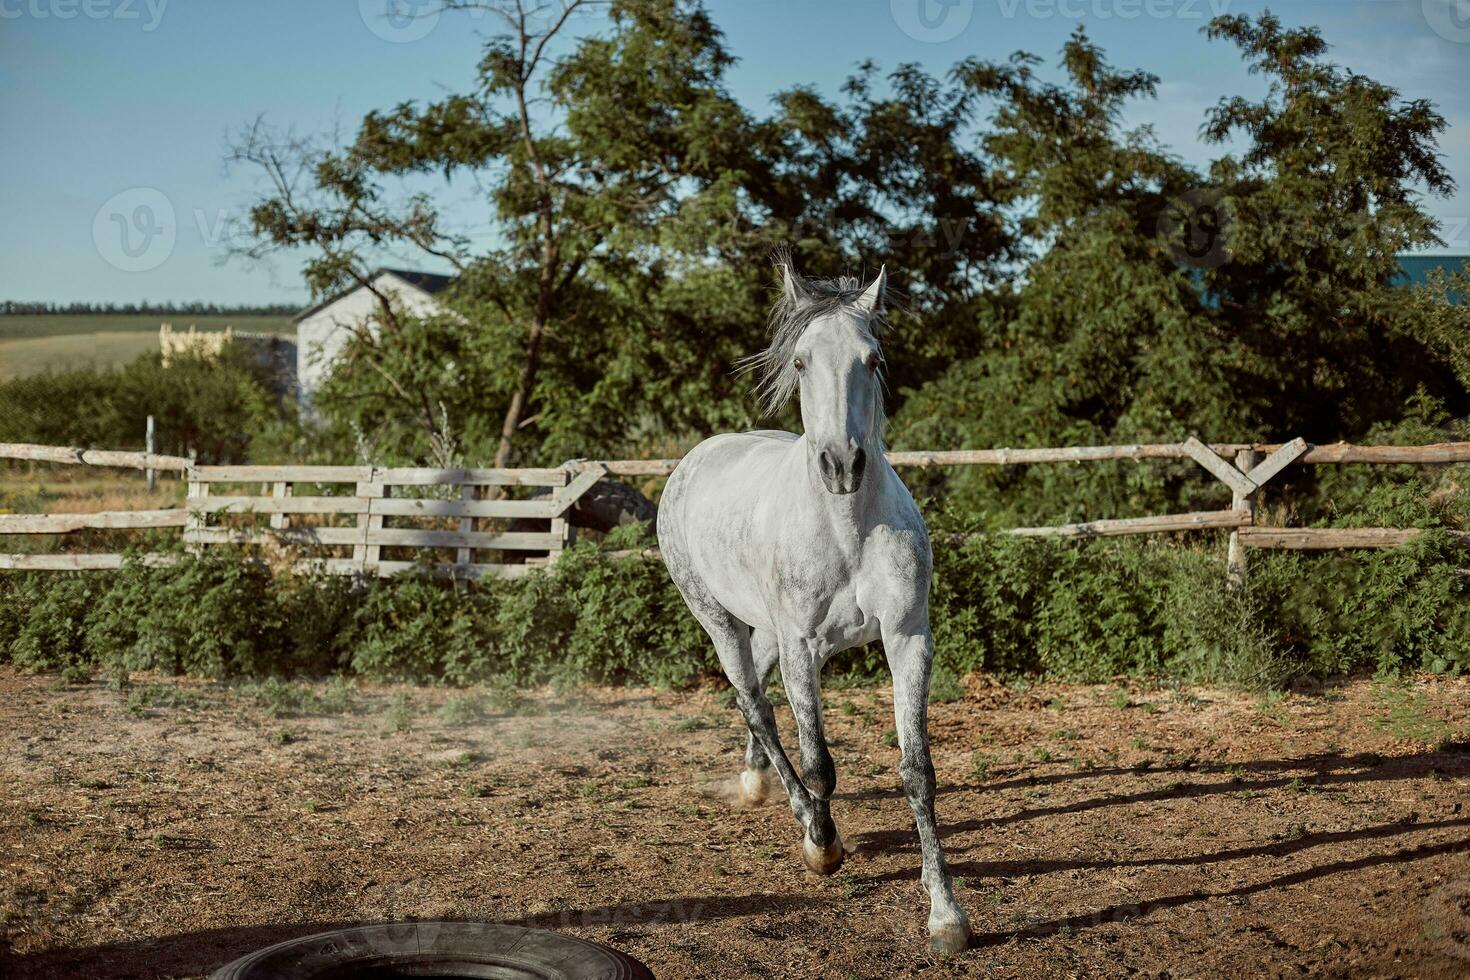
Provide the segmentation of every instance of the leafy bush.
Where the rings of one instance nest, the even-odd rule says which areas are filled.
[[[27,375],[0,382],[0,441],[142,450],[147,415],[156,418],[159,452],[186,456],[193,451],[205,463],[243,462],[247,456],[252,433],[276,427],[291,419],[292,410],[268,393],[265,368],[255,363],[246,352],[227,345],[220,357],[178,356],[165,367],[158,353],[146,354],[115,370],[86,367]]]
[[[224,549],[154,568],[135,561],[111,575],[41,574],[0,576],[0,658],[28,670],[150,670],[216,677],[314,676],[339,672],[376,679],[452,684],[493,683],[497,689],[542,682],[683,684],[718,671],[711,647],[658,562],[600,553],[647,546],[646,530],[617,531],[602,546],[580,543],[544,572],[471,586],[409,576],[370,582],[306,575],[277,575]],[[1397,550],[1337,555],[1256,553],[1246,591],[1225,588],[1223,541],[1184,543],[1162,539],[1083,541],[992,535],[950,537],[964,526],[944,516],[934,522],[936,568],[930,611],[936,639],[936,699],[959,696],[958,677],[972,671],[1094,682],[1127,675],[1270,689],[1299,677],[1422,669],[1455,674],[1470,670],[1470,612],[1458,543],[1437,527]],[[827,669],[850,679],[883,675],[882,649],[875,645],[846,654]],[[1408,507],[1397,491],[1368,496]]]

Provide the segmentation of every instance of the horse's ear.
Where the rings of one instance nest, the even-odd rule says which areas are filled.
[[[811,301],[811,294],[803,279],[795,270],[789,253],[782,251],[777,253],[775,263],[780,274],[784,303],[793,309],[797,309]]]
[[[886,265],[881,267],[878,275],[857,300],[857,305],[870,315],[883,312],[884,308],[886,285]]]

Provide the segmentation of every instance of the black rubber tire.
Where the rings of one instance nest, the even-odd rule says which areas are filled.
[[[656,522],[657,506],[634,487],[620,481],[599,479],[573,506],[569,514],[569,520],[573,525],[597,530],[606,533],[622,525]]]
[[[543,930],[506,925],[460,921],[394,922],[349,928],[291,940],[251,953],[215,971],[210,980],[397,980],[408,977],[441,978],[493,978],[497,980],[654,980],[648,968],[625,954],[599,944]]]

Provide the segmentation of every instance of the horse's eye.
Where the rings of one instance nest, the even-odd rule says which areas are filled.
[[[866,361],[866,366],[870,372],[876,372],[880,365],[882,359],[876,351],[869,354]]]
[[[805,366],[804,360],[799,357],[795,358],[793,363],[795,370],[799,372],[803,370]]]

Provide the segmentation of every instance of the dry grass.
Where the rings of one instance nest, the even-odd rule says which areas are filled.
[[[160,509],[181,505],[186,487],[173,473],[160,473],[157,489],[151,493],[147,490],[145,475],[140,471],[110,470],[93,467],[11,462],[0,467],[0,513],[89,513],[106,511]]]

